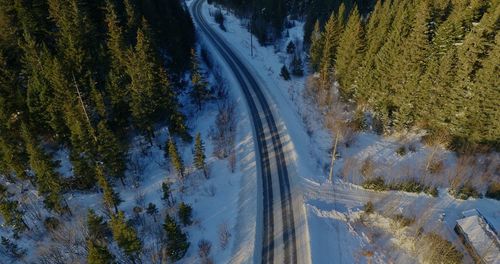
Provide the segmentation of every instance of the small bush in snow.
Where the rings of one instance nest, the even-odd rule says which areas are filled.
[[[296,46],[293,41],[289,41],[289,42],[286,48],[286,52],[289,54],[294,54],[296,49]]]
[[[210,241],[203,239],[198,242],[198,254],[201,259],[204,260],[208,258],[210,254],[211,247],[212,245]]]
[[[219,236],[219,242],[220,248],[224,250],[227,246],[229,242],[229,240],[231,236],[228,225],[225,223],[224,223],[219,226],[218,234]]]
[[[500,200],[500,182],[495,182],[490,184],[486,193],[486,197],[498,200]]]
[[[178,214],[179,218],[184,226],[191,225],[192,221],[192,207],[189,205],[183,202],[179,205]]]
[[[411,180],[404,181],[400,183],[392,184],[389,187],[388,185],[389,189],[393,190],[397,190],[406,192],[419,193],[423,191],[424,190],[424,186],[416,180],[414,179],[409,179]]]
[[[291,79],[290,74],[286,66],[287,65],[283,65],[281,69],[280,75],[283,79],[287,81]]]
[[[415,221],[415,219],[413,218],[405,217],[405,216],[401,214],[396,214],[393,219],[397,225],[398,224],[401,227],[406,227],[414,223]]]
[[[416,151],[416,145],[415,143],[411,143],[410,145],[409,143],[408,149],[410,152],[415,153]]]
[[[449,191],[451,195],[457,199],[466,200],[469,198],[480,198],[480,193],[469,183],[467,183],[460,187],[461,188],[455,189],[451,188]]]
[[[429,186],[424,189],[424,191],[425,193],[434,197],[438,197],[439,193],[438,194],[438,189],[435,187],[431,187]]]
[[[406,153],[406,148],[403,144],[403,146],[400,146],[396,151],[396,153],[400,156],[404,156]]]
[[[53,217],[47,217],[44,221],[44,227],[49,231],[54,231],[60,226],[60,222],[57,218]]]
[[[362,209],[366,212],[364,213],[370,214],[374,212],[374,206],[372,202],[370,201],[369,201],[364,205],[364,209]]]
[[[365,159],[361,167],[361,171],[360,171],[363,177],[364,176],[365,178],[369,178],[373,176],[374,169],[374,165],[372,160],[370,158],[366,158],[368,159]]]
[[[225,19],[223,14],[221,10],[217,9],[214,14],[214,18],[216,22],[223,31],[226,31],[226,29],[224,25],[224,21]]]
[[[437,174],[441,172],[444,168],[444,164],[442,160],[438,160],[436,161],[432,161],[429,163],[428,170],[431,174]]]
[[[430,233],[423,236],[422,242],[422,247],[420,251],[424,263],[432,263],[455,264],[462,263],[463,255],[451,242],[443,238],[439,235],[435,233]]]
[[[388,190],[388,188],[385,184],[385,182],[383,178],[381,177],[375,177],[377,178],[365,180],[362,185],[363,188],[378,191],[383,191]]]

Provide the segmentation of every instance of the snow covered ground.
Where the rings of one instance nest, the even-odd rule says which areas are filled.
[[[217,7],[205,5],[204,14],[213,27],[235,48],[250,67],[260,78],[271,106],[277,114],[277,121],[281,130],[286,132],[287,162],[296,172],[295,183],[303,192],[303,200],[306,211],[312,263],[415,263],[418,256],[397,239],[398,234],[390,232],[389,228],[379,230],[384,234],[384,239],[374,239],[369,237],[365,231],[353,222],[365,203],[372,200],[376,211],[385,217],[401,214],[410,217],[415,217],[415,226],[423,227],[426,232],[436,232],[453,242],[458,248],[463,249],[453,229],[457,219],[461,219],[461,212],[475,207],[492,222],[497,230],[500,225],[500,202],[490,199],[480,199],[458,200],[449,195],[446,187],[449,183],[448,175],[426,176],[426,181],[441,187],[439,197],[435,198],[425,194],[416,194],[392,191],[384,192],[369,191],[339,178],[346,160],[357,160],[358,167],[367,157],[382,165],[378,170],[391,175],[393,180],[406,177],[419,177],[418,171],[431,155],[438,156],[447,168],[454,166],[457,159],[454,154],[444,150],[427,147],[420,143],[421,134],[417,133],[397,136],[385,137],[365,132],[356,135],[353,145],[348,148],[342,146],[339,151],[343,157],[336,162],[334,184],[328,182],[327,178],[332,140],[330,134],[324,127],[321,116],[317,111],[302,95],[305,85],[305,78],[292,78],[292,81],[286,81],[279,76],[282,65],[289,63],[289,58],[284,49],[291,39],[301,48],[302,30],[303,24],[295,21],[295,26],[287,30],[286,37],[274,46],[261,46],[254,40],[254,51],[252,57],[250,51],[250,36],[246,28],[247,20],[236,18],[230,11],[224,10],[226,31],[221,30],[209,14]],[[396,153],[397,147],[415,145],[415,151],[402,156]],[[359,184],[359,179],[348,177],[346,180]],[[410,172],[406,174],[398,173],[403,169]],[[492,160],[498,162],[498,156]],[[467,255],[465,261],[471,261]]]

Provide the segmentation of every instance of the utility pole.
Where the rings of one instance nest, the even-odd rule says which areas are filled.
[[[336,159],[336,151],[338,142],[339,134],[340,133],[337,133],[335,139],[334,147],[333,149],[331,162],[330,167],[329,177],[329,181],[333,183],[333,173],[334,163]]]
[[[250,37],[251,41],[250,42],[251,56],[253,59],[253,27],[255,16],[255,1],[252,1],[253,9],[251,17],[250,26]]]

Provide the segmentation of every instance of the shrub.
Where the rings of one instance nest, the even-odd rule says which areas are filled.
[[[287,81],[291,79],[290,74],[286,66],[287,65],[283,65],[281,69],[280,75],[283,79]]]
[[[456,189],[450,189],[449,193],[457,199],[466,200],[471,197],[474,198],[479,198],[480,196],[479,192],[472,186],[468,183],[464,184],[466,185],[461,186],[458,190]]]
[[[426,250],[422,250],[423,254],[422,254],[424,262],[429,263],[438,263],[449,264],[462,263],[463,255],[451,242],[443,238],[435,233],[430,233],[423,236],[423,245]]]
[[[411,143],[408,147],[408,150],[413,153],[416,152],[416,145],[415,143]]]
[[[186,204],[183,201],[179,206],[178,214],[179,218],[183,224],[185,226],[190,225],[192,222],[191,217],[192,219],[192,208],[191,206]]]
[[[224,20],[225,20],[223,13],[222,14],[221,10],[216,10],[214,16],[214,18],[216,22],[223,31],[226,31],[224,24]]]
[[[404,156],[406,153],[406,148],[403,144],[403,146],[399,146],[401,147],[397,148],[396,153],[400,156]]]
[[[384,191],[388,189],[388,188],[385,184],[385,182],[383,178],[381,177],[375,177],[377,178],[365,180],[362,185],[363,188],[378,191]]]
[[[286,48],[286,52],[289,54],[294,54],[296,49],[296,46],[293,41],[290,41],[287,46]]]
[[[373,175],[374,167],[372,160],[370,158],[366,158],[368,159],[365,159],[361,167],[361,171],[360,171],[363,176],[367,178],[372,176]]]
[[[201,259],[206,259],[209,257],[211,249],[211,245],[212,246],[210,241],[203,239],[198,242],[198,254]]]
[[[432,187],[428,186],[424,188],[424,191],[425,193],[434,197],[438,197],[439,193],[438,194],[438,189],[436,187]]]
[[[428,171],[432,174],[436,174],[442,171],[444,167],[444,165],[443,161],[439,160],[437,161],[431,161],[430,165],[429,163]]]
[[[389,189],[394,190],[398,190],[406,192],[419,193],[423,191],[424,187],[423,185],[414,179],[410,179],[412,180],[405,181],[400,183],[388,185]]]
[[[358,109],[359,110],[356,110],[352,119],[349,123],[349,124],[353,130],[357,132],[365,130],[367,126],[365,118],[364,112]]]
[[[53,217],[46,217],[44,221],[44,227],[49,231],[54,231],[59,227],[60,223],[60,222],[57,218]]]
[[[500,200],[500,182],[495,182],[490,184],[485,195],[486,197],[498,200]]]
[[[415,219],[413,218],[406,217],[402,214],[396,214],[393,219],[398,225],[402,227],[406,227],[414,223],[415,221]]]
[[[370,214],[374,212],[374,206],[372,202],[370,201],[369,201],[364,205],[364,209],[362,209],[366,212],[364,213]]]

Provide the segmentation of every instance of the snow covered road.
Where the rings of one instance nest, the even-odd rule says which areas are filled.
[[[193,2],[191,11],[196,22],[204,36],[221,56],[226,64],[230,67],[237,80],[246,99],[248,108],[254,125],[254,138],[256,142],[256,152],[260,165],[258,172],[259,190],[256,194],[260,214],[256,219],[262,223],[257,225],[254,262],[269,263],[303,263],[307,261],[303,256],[299,256],[300,249],[305,245],[298,245],[297,240],[296,223],[300,223],[301,230],[304,230],[305,216],[302,209],[296,210],[297,204],[292,197],[300,197],[292,194],[298,190],[291,188],[289,173],[282,140],[284,131],[279,131],[275,121],[274,115],[262,91],[259,83],[241,59],[223,39],[212,29],[203,16],[201,10],[204,0]]]

